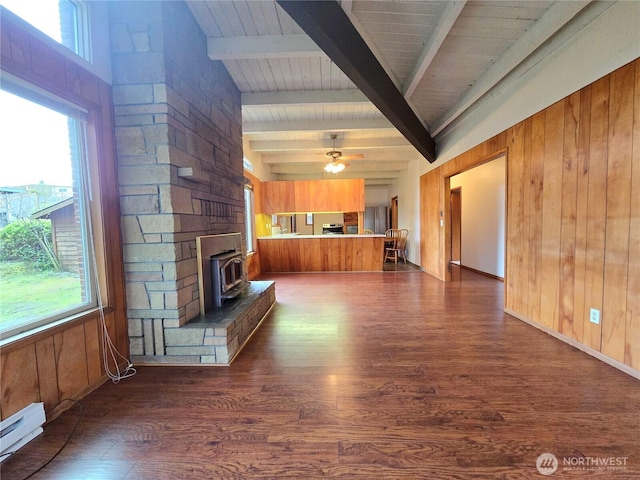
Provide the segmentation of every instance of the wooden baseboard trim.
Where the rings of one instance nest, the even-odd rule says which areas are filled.
[[[593,357],[639,380],[640,380],[640,371],[637,370],[623,363],[605,355],[598,351],[592,348],[580,343],[573,339],[553,330],[530,319],[505,308],[504,312],[548,334]]]

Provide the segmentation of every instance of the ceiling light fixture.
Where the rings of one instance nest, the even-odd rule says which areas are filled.
[[[335,174],[340,172],[344,170],[345,166],[346,165],[342,163],[337,161],[332,161],[325,166],[324,169],[327,173],[331,173]]]
[[[331,134],[332,144],[332,150],[324,154],[332,160],[323,168],[327,173],[331,173],[335,174],[340,172],[344,170],[347,165],[339,160],[342,156],[342,152],[335,150],[335,140],[337,136],[336,134]]]

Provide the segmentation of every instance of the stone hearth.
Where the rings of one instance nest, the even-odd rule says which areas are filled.
[[[165,328],[164,333],[166,351],[161,363],[202,364],[229,365],[245,345],[264,319],[267,314],[275,303],[275,281],[252,281],[247,289],[233,301],[218,309],[213,310],[206,314],[198,316],[179,328]]]

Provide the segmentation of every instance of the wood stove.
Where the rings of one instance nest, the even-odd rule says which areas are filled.
[[[226,300],[230,300],[241,294],[248,285],[245,262],[246,258],[242,250],[241,233],[236,233],[196,237],[196,241],[198,265],[198,276],[200,303],[200,313],[204,315],[213,309],[221,308]]]
[[[247,287],[244,271],[244,264],[245,258],[241,252],[233,251],[210,256],[210,264],[212,280],[212,287],[213,303],[215,307],[222,307],[223,300],[234,298],[242,292]]]

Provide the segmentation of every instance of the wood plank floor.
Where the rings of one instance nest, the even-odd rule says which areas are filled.
[[[456,272],[456,280],[447,285],[421,272],[299,274],[275,275],[278,305],[231,367],[145,367],[132,379],[106,384],[82,400],[83,412],[75,434],[60,455],[32,479],[124,479],[128,480],[221,479],[497,479],[542,478],[535,465],[541,453],[554,453],[560,462],[557,472],[548,478],[640,478],[640,382],[503,313],[503,283],[465,270]],[[41,465],[63,444],[80,415],[76,406],[45,427],[45,433],[2,464],[1,480],[23,479]],[[565,459],[578,469],[582,463],[619,457],[625,469],[566,470]]]

